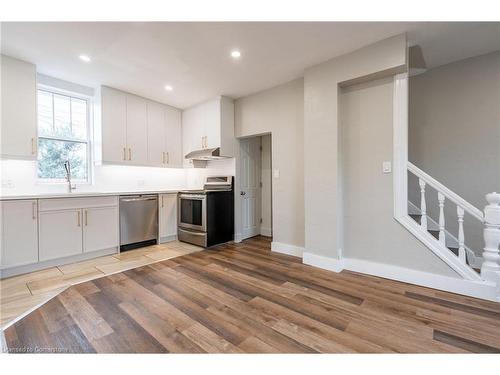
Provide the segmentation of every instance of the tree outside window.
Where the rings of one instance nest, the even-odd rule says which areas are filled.
[[[66,176],[64,164],[67,160],[71,162],[72,180],[76,182],[89,182],[89,134],[88,130],[89,108],[88,100],[63,94],[45,89],[38,89],[38,178],[52,182],[64,181]]]

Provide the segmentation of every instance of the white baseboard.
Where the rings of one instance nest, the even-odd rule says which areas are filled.
[[[234,238],[234,242],[237,243],[241,243],[242,241],[242,237],[241,233],[235,233]]]
[[[393,265],[352,258],[345,258],[341,260],[304,252],[303,262],[309,265],[336,272],[340,272],[344,269],[352,271],[371,275],[412,284],[483,299],[500,302],[496,289],[495,284],[482,281],[475,281],[451,277],[415,270]]]
[[[323,256],[315,254],[308,252],[303,252],[303,263],[320,268],[335,272],[341,272],[344,268],[343,259],[337,259]]]
[[[103,256],[108,255],[119,253],[119,248],[117,247],[112,248],[80,254],[63,258],[51,260],[25,265],[0,270],[0,278],[5,278],[27,273],[36,271],[48,268],[87,260]]]
[[[271,237],[272,235],[272,229],[270,228],[261,226],[260,229],[260,234],[264,236]]]
[[[162,237],[160,237],[159,244],[164,243],[171,242],[177,240],[177,236],[175,233],[174,235],[170,235]]]
[[[299,247],[294,245],[287,244],[273,241],[271,244],[271,250],[274,252],[300,257],[302,257],[303,254],[305,249],[303,247]]]

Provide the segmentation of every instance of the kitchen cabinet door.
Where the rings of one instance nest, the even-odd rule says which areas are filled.
[[[1,249],[0,264],[2,269],[12,267],[24,265],[38,262],[38,239],[37,200],[19,200],[17,201],[0,201],[1,226],[0,227],[0,243]]]
[[[165,106],[158,103],[148,102],[147,105],[147,115],[148,137],[148,164],[154,166],[167,166],[167,157],[166,153],[167,147],[166,143],[167,139],[167,134]]]
[[[31,159],[36,161],[37,155],[37,98],[36,69],[35,65],[19,60],[2,55],[0,55],[1,63],[1,136],[1,156],[8,158]]]
[[[102,99],[102,161],[113,163],[125,163],[127,158],[126,141],[126,94],[117,90],[106,87],[102,87],[101,93]]]
[[[147,133],[147,101],[144,99],[135,95],[127,94],[126,110],[127,116],[126,120],[127,124],[126,130],[128,151],[127,160],[128,164],[147,165],[148,161],[148,149],[147,144],[148,140]]]
[[[171,241],[175,239],[177,234],[177,194],[160,194],[159,199],[159,235],[160,243]]]
[[[100,207],[96,208],[89,208],[83,209],[83,218],[82,222],[83,228],[83,251],[84,253],[118,247],[119,245],[119,236],[118,207]]]
[[[82,240],[82,211],[79,209],[71,209],[69,210],[39,212],[39,260],[43,261],[71,256],[83,253]]]
[[[183,111],[182,116],[182,144],[183,166],[187,167],[191,165],[189,160],[185,159],[185,155],[192,151],[202,149],[201,138],[202,136],[199,128],[199,124],[197,124],[197,113],[196,108],[192,108],[187,110]]]
[[[165,111],[166,133],[166,147],[167,157],[166,159],[168,167],[178,168],[182,168],[183,161],[182,146],[182,137],[181,114],[180,110],[174,109],[176,108],[166,107]]]
[[[204,110],[204,122],[205,144],[205,148],[215,148],[220,147],[221,141],[221,116],[220,97],[209,101],[205,103]]]

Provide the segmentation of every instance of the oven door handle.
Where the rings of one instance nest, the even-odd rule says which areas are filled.
[[[178,196],[180,197],[178,198],[182,199],[199,200],[205,200],[206,198],[206,196],[204,195],[198,195],[186,194],[182,194]]]

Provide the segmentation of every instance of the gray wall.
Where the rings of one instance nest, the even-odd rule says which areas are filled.
[[[340,176],[339,123],[338,99],[340,85],[359,80],[392,75],[406,70],[406,38],[404,34],[387,39],[333,59],[313,67],[306,69],[304,79],[304,191],[305,213],[305,237],[306,251],[317,255],[335,259],[339,257],[339,251],[342,247],[342,213],[341,208],[343,199],[340,188]]]
[[[341,92],[339,99],[342,160],[343,222],[344,245],[343,252],[344,257],[360,259],[454,277],[458,276],[449,267],[422,244],[393,218],[393,174],[382,174],[382,161],[392,161],[393,143],[393,110],[392,106],[393,96],[393,77],[344,88]]]
[[[246,97],[240,98],[235,101],[235,137],[244,137],[271,134],[272,148],[272,167],[280,171],[279,178],[272,178],[272,201],[273,241],[302,248],[304,244],[304,150],[303,137],[304,115],[304,98],[303,79],[299,79]],[[236,211],[236,216],[240,215]]]
[[[467,59],[435,68],[424,73],[410,78],[409,156],[409,160],[421,169],[481,210],[485,207],[485,194],[495,191],[500,191],[500,51]],[[482,226],[474,220],[466,216],[465,221],[466,242],[479,255],[483,246],[482,233]],[[458,231],[456,206],[449,204],[445,206],[447,228],[454,236]],[[429,215],[437,221],[438,216],[437,193],[431,190],[426,196]],[[409,181],[410,200],[419,207],[420,203],[418,181],[410,176]]]

